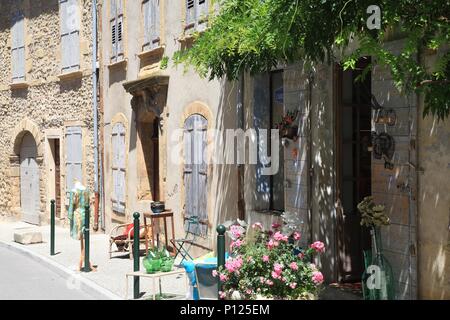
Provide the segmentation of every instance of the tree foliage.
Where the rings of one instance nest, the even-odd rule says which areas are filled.
[[[195,40],[193,45],[190,49],[177,52],[174,56],[175,63],[194,67],[199,74],[211,79],[226,77],[231,80],[237,79],[241,72],[246,71],[254,74],[270,70],[278,65],[302,60],[311,63],[340,61],[345,68],[354,68],[358,58],[367,55],[372,56],[372,65],[384,65],[389,67],[396,85],[404,93],[424,93],[426,105],[424,115],[432,114],[441,120],[449,116],[450,110],[450,55],[449,51],[450,23],[450,0],[280,0],[217,0],[219,10],[209,20],[209,29],[194,36]],[[381,8],[382,30],[368,30],[366,23],[369,15],[366,11],[369,5],[375,4]],[[391,52],[385,45],[388,36],[392,37],[392,33],[405,39],[405,44],[400,53]],[[419,53],[435,52],[438,59],[428,68],[418,61]]]

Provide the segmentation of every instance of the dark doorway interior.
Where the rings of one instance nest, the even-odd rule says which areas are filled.
[[[371,138],[371,76],[370,71],[361,81],[356,78],[361,75],[363,69],[370,63],[370,58],[361,58],[357,65],[356,70],[343,70],[339,65],[336,69],[337,79],[336,83],[337,101],[336,135],[337,153],[337,206],[338,280],[342,282],[357,282],[361,280],[361,276],[364,270],[363,251],[370,248],[370,238],[367,229],[360,226],[360,215],[357,209],[357,204],[366,196],[371,195],[371,154],[369,150]]]

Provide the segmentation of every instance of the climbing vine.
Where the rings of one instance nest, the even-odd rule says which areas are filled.
[[[321,62],[340,62],[345,69],[354,68],[359,57],[368,55],[372,57],[370,68],[375,64],[389,67],[396,86],[405,94],[415,93],[423,93],[425,97],[424,115],[432,115],[440,119],[446,119],[450,112],[450,55],[449,48],[450,26],[450,0],[259,0],[215,0],[217,11],[209,17],[209,28],[205,31],[194,35],[194,42],[191,48],[177,52],[174,56],[175,63],[193,67],[201,75],[210,79],[226,77],[231,80],[237,79],[240,73],[244,71],[254,74],[270,70],[278,65],[302,60],[311,65]],[[366,11],[370,5],[378,5],[381,10],[381,29],[369,30],[366,23],[370,15]],[[386,40],[405,38],[404,45],[400,52],[392,52],[386,45]],[[435,61],[426,67],[421,59],[425,55],[432,57]]]

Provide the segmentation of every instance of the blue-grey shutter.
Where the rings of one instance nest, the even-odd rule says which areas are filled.
[[[83,157],[82,142],[82,131],[81,127],[77,126],[67,127],[65,136],[66,144],[66,193],[68,193],[72,190],[74,183],[75,178],[81,182],[82,182],[82,161]]]
[[[143,9],[144,29],[144,36],[143,51],[146,51],[150,49],[150,45],[151,45],[150,41],[151,37],[151,9],[150,11],[151,4],[150,0],[148,0],[143,2],[142,11]]]
[[[60,0],[60,12],[61,34],[61,52],[62,50],[61,69],[62,73],[72,72],[78,70],[80,65],[80,46],[79,31],[78,0]]]
[[[118,123],[114,125],[112,132],[112,148],[113,154],[112,173],[113,183],[112,202],[113,210],[120,213],[125,213],[125,169],[126,171],[125,154],[126,150],[125,145],[125,128],[122,123]]]
[[[12,81],[13,83],[25,81],[25,43],[24,39],[25,35],[24,24],[24,18],[22,12],[18,12],[13,15],[12,20],[12,30],[11,28],[12,36],[12,46],[11,50],[12,62]]]
[[[124,52],[123,26],[124,21],[123,18],[123,0],[110,0],[110,17],[111,39],[111,44],[112,48],[111,55],[111,62],[117,62],[123,60]]]
[[[148,0],[143,3],[144,27],[144,39],[143,50],[145,51],[153,49],[159,46],[160,42],[160,0]]]
[[[185,164],[184,171],[185,197],[185,216],[196,216],[201,220],[208,221],[207,206],[207,179],[206,148],[207,141],[206,137],[207,121],[203,116],[195,114],[191,116],[186,120],[184,130],[184,160]],[[189,231],[193,232],[200,231],[204,236],[207,231],[207,225],[203,225],[199,231],[195,226]]]
[[[261,174],[265,165],[263,164],[268,162],[266,156],[268,153],[270,130],[270,94],[269,90],[270,86],[270,78],[268,74],[264,74],[262,75],[258,75],[254,77],[254,87],[253,98],[254,102],[253,106],[254,122],[254,127],[258,134],[258,153],[256,169],[256,194],[257,202],[261,207],[255,208],[262,211],[270,208],[270,176]],[[267,129],[266,134],[260,131],[260,129]]]
[[[196,21],[198,22],[202,19],[206,18],[208,14],[208,1],[206,0],[195,0],[198,1],[198,2],[196,10]]]
[[[151,0],[152,4],[151,9],[152,7],[152,20],[151,29],[152,27],[151,34],[151,47],[154,48],[159,46],[160,38],[160,0]]]
[[[123,0],[117,0],[117,6],[116,4],[117,10],[117,49],[118,61],[123,60],[124,50],[124,43],[123,32],[124,28],[123,9]]]
[[[190,24],[195,23],[196,18],[195,9],[196,6],[195,5],[196,0],[186,0],[186,24]]]

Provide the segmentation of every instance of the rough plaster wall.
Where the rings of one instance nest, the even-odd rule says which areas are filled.
[[[416,215],[415,172],[408,163],[416,164],[415,151],[413,147],[416,133],[416,97],[403,95],[395,88],[390,71],[377,65],[372,73],[372,92],[380,105],[386,108],[393,108],[397,116],[397,120],[395,126],[390,126],[383,124],[375,124],[376,133],[387,132],[395,139],[395,152],[393,158],[394,170],[384,169],[384,161],[372,158],[372,193],[376,202],[384,204],[391,221],[391,225],[381,228],[381,234],[384,253],[391,264],[393,269],[396,288],[397,299],[415,299],[417,294],[417,258],[411,247],[415,245],[416,239]],[[386,47],[393,53],[399,52],[403,44],[402,39],[386,43]]]
[[[418,242],[419,298],[424,299],[450,299],[450,167],[450,119],[439,122],[431,117],[422,119],[423,101],[421,101],[418,118],[418,145],[419,153],[418,166],[424,171],[418,174],[418,213]],[[434,60],[436,55],[427,55],[423,57],[428,67]]]
[[[2,7],[0,23],[0,55],[1,59],[0,70],[0,130],[2,134],[0,138],[0,216],[7,217],[13,214],[18,218],[20,212],[13,212],[13,202],[20,201],[20,186],[17,179],[11,179],[11,168],[10,157],[12,153],[14,137],[12,136],[14,129],[23,119],[28,118],[38,126],[43,143],[46,129],[61,129],[62,133],[64,121],[82,121],[89,133],[85,150],[85,160],[84,167],[89,186],[92,186],[93,179],[92,162],[93,157],[92,140],[92,112],[91,108],[92,94],[92,82],[88,72],[84,72],[83,78],[61,81],[57,77],[60,72],[60,35],[58,2],[54,0],[50,1],[41,1],[24,1],[25,25],[27,34],[26,63],[26,81],[30,87],[26,89],[11,90],[9,86],[11,81],[10,22],[11,2],[17,7],[18,1],[2,1]],[[90,45],[85,41],[90,41],[91,27],[90,1],[82,1],[83,5],[81,30],[82,38],[81,53],[81,66],[90,66]],[[47,187],[47,182],[45,174],[45,163],[41,161],[40,170],[41,221],[45,223],[47,218],[43,213],[48,210]],[[63,171],[64,159],[64,144],[61,140],[61,167]],[[60,194],[65,194],[63,189]]]

